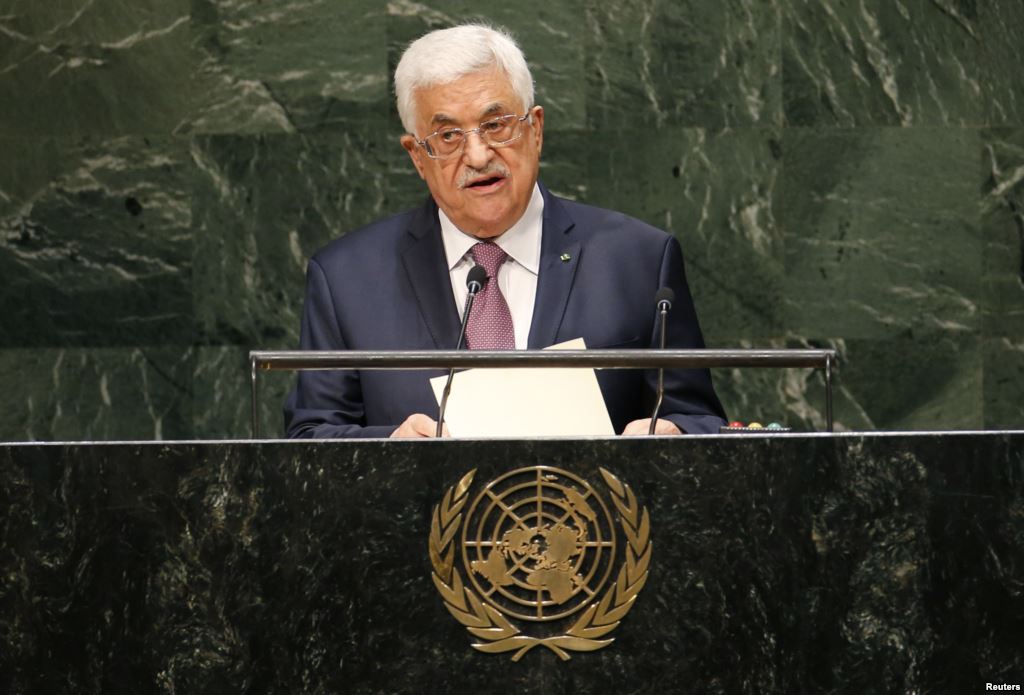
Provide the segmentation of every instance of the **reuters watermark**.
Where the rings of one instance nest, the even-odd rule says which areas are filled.
[[[1021,691],[1022,689],[1021,684],[1011,684],[1003,683],[1001,684],[986,682],[985,687],[985,691]]]

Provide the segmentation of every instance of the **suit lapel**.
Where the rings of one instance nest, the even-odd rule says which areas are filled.
[[[541,186],[545,201],[541,251],[537,290],[528,345],[530,349],[542,349],[554,344],[569,298],[581,254],[581,243],[570,234],[574,222],[559,201]]]
[[[402,253],[402,260],[422,316],[434,341],[436,349],[454,349],[460,326],[457,307],[454,302],[436,207],[433,200],[428,200],[411,222],[409,228],[410,242]]]

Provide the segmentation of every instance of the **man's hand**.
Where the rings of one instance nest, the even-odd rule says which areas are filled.
[[[435,436],[437,424],[435,420],[424,414],[416,413],[408,417],[390,436],[390,438],[431,438]],[[446,424],[442,430],[443,436],[449,436]]]
[[[627,425],[622,433],[623,436],[627,436],[648,435],[651,419],[646,417],[645,419],[635,420],[631,422]],[[684,433],[672,422],[664,419],[657,419],[655,427],[654,435],[679,435]]]

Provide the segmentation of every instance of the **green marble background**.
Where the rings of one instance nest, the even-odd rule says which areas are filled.
[[[305,259],[328,240],[354,227],[417,203],[425,193],[396,140],[401,131],[390,97],[390,75],[405,44],[425,31],[470,19],[490,19],[516,32],[531,64],[548,125],[542,176],[554,192],[639,216],[679,236],[706,337],[712,346],[784,347],[832,346],[841,353],[836,409],[841,429],[1024,428],[1024,69],[1024,4],[1017,0],[674,0],[519,2],[491,12],[466,1],[262,0],[0,0],[0,393],[0,440],[245,437],[248,433],[247,351],[296,346]],[[823,427],[822,378],[811,371],[717,370],[716,385],[733,417],[785,421],[803,430]],[[280,404],[291,377],[273,374],[265,381],[261,408],[264,431],[280,432]]]

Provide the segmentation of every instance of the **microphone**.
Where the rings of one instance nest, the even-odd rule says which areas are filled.
[[[475,297],[481,290],[488,277],[485,269],[479,265],[474,265],[469,271],[466,282],[467,294],[459,335],[455,350],[460,350],[463,345],[470,315]],[[436,429],[436,437],[441,438],[447,402],[450,392],[455,371],[453,366],[449,371],[448,377],[442,395]]]
[[[668,287],[662,287],[655,295],[656,306],[659,313],[660,335],[660,349],[665,349],[667,315],[675,298],[674,291]],[[664,392],[664,366],[658,369],[658,381],[656,401],[650,420],[649,435],[654,435],[658,412],[662,404]]]

